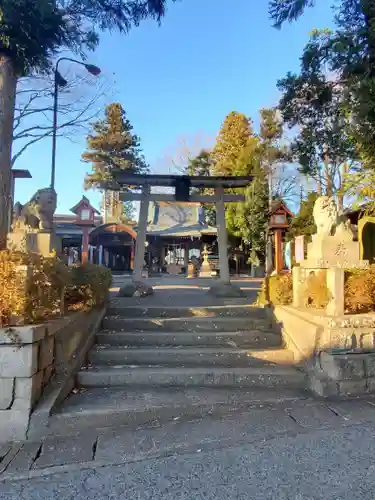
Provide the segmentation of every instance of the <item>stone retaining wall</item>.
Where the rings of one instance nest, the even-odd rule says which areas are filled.
[[[0,442],[4,442],[25,439],[27,432],[31,415],[41,397],[51,383],[54,375],[59,376],[69,373],[71,365],[80,347],[90,334],[102,311],[95,310],[88,312],[78,312],[42,325],[32,326],[21,326],[0,329]]]
[[[311,390],[317,395],[323,397],[341,397],[356,396],[375,392],[375,351],[366,352],[337,350],[338,351],[330,350],[320,353],[315,362],[314,369],[309,372],[309,385]]]
[[[344,315],[335,317],[330,316],[318,310],[298,309],[291,306],[278,306],[269,310],[274,322],[281,328],[284,341],[288,348],[293,351],[295,360],[305,366],[308,376],[308,384],[311,391],[320,397],[344,397],[375,392],[375,314]]]

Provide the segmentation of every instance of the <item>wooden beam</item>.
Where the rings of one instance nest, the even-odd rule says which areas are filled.
[[[195,203],[215,203],[218,201],[218,197],[214,195],[203,195],[195,194],[190,196],[188,203],[190,202]],[[159,194],[155,193],[149,195],[149,200],[152,201],[174,202],[178,203],[175,198],[174,194]],[[142,193],[120,192],[120,201],[142,201],[143,197]],[[223,201],[227,203],[230,202],[240,202],[246,200],[244,195],[229,194],[223,196]]]

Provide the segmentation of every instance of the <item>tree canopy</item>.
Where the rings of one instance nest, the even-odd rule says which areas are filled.
[[[212,157],[215,163],[215,175],[233,175],[233,171],[236,162],[243,150],[247,145],[248,141],[252,134],[252,125],[250,120],[245,114],[233,111],[227,115],[221,127],[216,140],[216,143],[212,151]]]
[[[213,175],[214,163],[212,156],[210,151],[204,149],[194,158],[190,158],[188,161],[188,165],[186,169],[186,174],[192,176],[208,176]],[[215,208],[213,204],[203,204],[204,216],[205,223],[212,226],[216,226],[216,212]],[[211,189],[194,188],[191,193],[207,194],[211,194]]]
[[[2,0],[0,8],[0,53],[6,54],[13,62],[19,74],[28,74],[33,71],[44,71],[50,68],[51,58],[59,50],[64,48],[83,56],[86,51],[94,49],[97,45],[99,40],[99,32],[108,29],[117,29],[122,32],[128,32],[132,25],[138,25],[140,21],[148,17],[154,18],[159,21],[165,12],[166,0]]]
[[[288,73],[286,77],[278,82],[278,88],[282,93],[279,106],[284,122],[291,128],[295,128],[297,133],[291,144],[292,159],[299,163],[301,173],[315,180],[318,186],[318,191],[331,196],[341,192],[344,178],[344,172],[358,157],[355,142],[351,133],[351,125],[345,103],[345,94],[341,85],[329,80],[320,70],[310,71],[302,67],[301,74]]]
[[[303,235],[307,237],[307,241],[311,241],[311,236],[316,233],[316,227],[314,221],[313,214],[313,210],[315,202],[318,196],[318,194],[314,192],[310,192],[305,200],[302,200],[298,214],[297,214],[292,218],[290,228],[289,227],[287,238],[292,239],[296,237],[296,236]]]
[[[104,206],[105,211],[109,206],[111,215],[121,217],[125,215],[128,219],[132,212],[132,204],[124,206],[119,200],[118,193],[110,190],[114,170],[128,170],[133,173],[145,173],[149,170],[141,150],[139,137],[133,133],[133,127],[120,103],[114,103],[106,107],[104,118],[93,123],[93,129],[87,138],[87,149],[82,155],[83,160],[92,165],[92,172],[85,176],[85,188],[103,190],[106,183],[111,193],[105,197]]]
[[[375,8],[375,4],[373,0],[342,0],[338,2],[332,2],[334,6],[334,18],[335,28],[331,30],[315,30],[304,51],[302,58],[302,67],[310,72],[325,71],[335,76],[336,82],[340,84],[344,90],[346,111],[350,117],[352,134],[357,143],[363,161],[374,169],[375,165]],[[285,21],[292,21],[298,18],[306,8],[314,5],[315,0],[271,0],[269,4],[270,15],[276,26],[280,27]]]

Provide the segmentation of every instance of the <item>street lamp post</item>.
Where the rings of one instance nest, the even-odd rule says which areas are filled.
[[[67,81],[63,78],[58,69],[59,65],[62,61],[68,61],[84,66],[89,73],[97,77],[101,72],[100,68],[96,66],[89,64],[70,58],[66,57],[61,57],[56,63],[54,74],[54,96],[53,119],[52,144],[51,180],[50,188],[54,189],[55,185],[56,156],[57,128],[58,100],[58,96],[59,88],[67,85]]]

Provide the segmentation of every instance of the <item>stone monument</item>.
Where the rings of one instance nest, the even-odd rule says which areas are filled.
[[[51,188],[39,189],[30,200],[24,205],[17,203],[14,208],[12,227],[12,231],[8,236],[8,248],[17,250],[34,252],[46,256],[50,255],[53,250],[57,253],[61,253],[61,239],[54,234],[53,220],[53,216],[55,212],[57,203],[57,196],[55,190]]]
[[[307,259],[303,260],[300,265],[293,268],[293,306],[298,307],[303,307],[303,298],[302,289],[309,274],[322,270],[326,270],[327,278],[327,287],[331,296],[326,313],[333,316],[339,316],[344,314],[344,275],[345,269],[368,268],[369,262],[360,260],[360,243],[353,240],[353,233],[351,229],[350,222],[345,216],[339,215],[333,198],[326,196],[321,196],[316,200],[313,211],[313,218],[318,231],[312,237],[312,242],[308,244]]]
[[[211,277],[211,269],[210,265],[208,261],[208,257],[209,253],[208,252],[207,245],[204,245],[203,254],[203,260],[200,269],[199,276],[200,278],[204,278]]]

